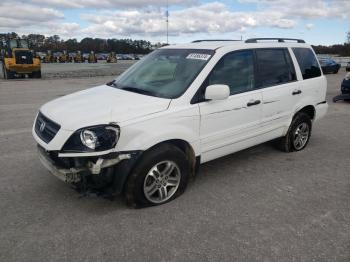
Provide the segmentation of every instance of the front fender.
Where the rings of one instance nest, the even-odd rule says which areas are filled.
[[[147,119],[146,121],[138,122],[125,126],[121,126],[121,135],[116,148],[117,151],[126,151],[141,150],[145,151],[153,146],[165,141],[175,139],[183,140],[189,143],[192,147],[196,155],[200,155],[199,129],[200,121],[199,112],[193,108],[194,109],[187,112],[178,112],[171,114],[166,114],[160,117],[156,117],[152,119]]]

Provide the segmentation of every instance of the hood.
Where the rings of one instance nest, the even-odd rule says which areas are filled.
[[[121,122],[144,116],[166,110],[171,100],[167,99],[148,96],[127,91],[104,85],[78,92],[53,100],[43,105],[40,111],[46,116],[55,122],[61,125],[62,129],[74,131],[80,128],[94,125],[105,124],[112,122]]]

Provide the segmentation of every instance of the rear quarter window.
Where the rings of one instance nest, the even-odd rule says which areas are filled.
[[[294,54],[296,58],[298,63],[304,80],[313,78],[321,76],[321,70],[314,54],[310,48],[292,48]]]

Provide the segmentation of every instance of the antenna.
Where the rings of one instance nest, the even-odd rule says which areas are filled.
[[[166,30],[167,44],[169,44],[169,0],[167,0],[166,9]]]

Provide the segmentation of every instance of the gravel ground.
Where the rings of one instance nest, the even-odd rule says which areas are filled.
[[[49,65],[43,69],[44,80],[25,80],[0,81],[0,261],[245,261],[350,261],[350,142],[349,138],[350,122],[350,103],[332,103],[331,98],[339,93],[340,83],[345,73],[343,69],[336,75],[327,75],[329,86],[327,97],[330,107],[328,115],[314,126],[312,138],[307,148],[301,152],[288,154],[277,151],[268,143],[201,165],[197,179],[191,183],[184,195],[172,202],[162,206],[136,210],[127,208],[121,198],[111,201],[96,197],[81,198],[75,191],[49,174],[39,162],[30,129],[35,115],[40,105],[53,98],[110,81],[112,76],[85,78],[62,78],[67,69],[57,65]],[[120,72],[122,63],[108,67],[111,72]],[[87,71],[97,67],[100,71],[102,65],[86,65]],[[48,79],[50,74],[59,79]]]

